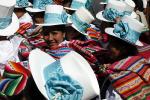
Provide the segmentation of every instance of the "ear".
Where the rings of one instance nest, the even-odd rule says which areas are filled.
[[[63,38],[65,38],[66,34],[67,33],[63,32]]]

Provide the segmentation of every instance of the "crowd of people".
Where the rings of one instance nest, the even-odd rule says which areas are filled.
[[[149,23],[147,15],[148,10],[146,10],[149,6],[149,0],[99,0],[99,1],[96,7],[95,4],[98,0],[34,0],[30,1],[26,0],[0,0],[0,100],[32,100],[36,99],[41,100],[150,100],[150,36]],[[96,9],[99,12],[95,13]]]

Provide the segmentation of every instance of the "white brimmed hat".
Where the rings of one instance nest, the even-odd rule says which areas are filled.
[[[34,13],[38,12],[42,12],[45,11],[45,6],[53,3],[53,1],[51,0],[33,0],[33,4],[32,7],[29,7],[25,9],[28,11]]]
[[[25,8],[33,5],[27,0],[16,0],[16,3],[15,8]]]
[[[99,90],[99,86],[95,75],[89,64],[82,56],[77,53],[73,51],[72,51],[63,57],[61,59],[54,62],[54,59],[53,59],[46,54],[39,50],[32,50],[29,56],[29,63],[31,68],[31,72],[33,76],[34,80],[35,80],[39,89],[46,98],[47,98],[49,94],[46,94],[46,90],[47,89],[43,90],[45,85],[51,76],[52,77],[56,75],[54,75],[55,73],[62,74],[58,71],[61,71],[72,79],[76,81],[80,84],[83,89],[83,93],[82,100],[89,100],[97,96],[99,96],[100,92]],[[54,89],[53,86],[49,86],[53,88],[50,89]],[[67,81],[64,79],[64,80],[66,83]],[[59,87],[62,88],[64,87]],[[61,90],[60,93],[61,95]],[[63,80],[61,81],[63,82]],[[69,84],[71,84],[70,82]],[[48,91],[47,93],[49,93]],[[52,63],[53,62],[55,63]],[[35,74],[37,75],[34,75]],[[57,86],[56,87],[57,89]],[[41,91],[42,90],[44,91]]]
[[[76,10],[82,7],[86,7],[86,6],[90,5],[90,2],[87,2],[90,0],[72,0],[70,7],[64,7],[65,9],[70,10]]]
[[[134,2],[131,0],[120,1],[114,0],[109,0],[104,11],[101,11],[96,14],[96,18],[97,18],[103,21],[109,22],[113,22],[113,20],[117,17],[123,17],[124,15],[128,15],[134,18],[136,18],[136,15],[134,11],[133,11],[135,6]]]
[[[38,24],[36,25],[47,26],[62,25],[64,25],[69,24],[67,20],[68,19],[68,15],[65,11],[63,7],[64,6],[58,5],[46,5],[46,8],[44,18],[44,23],[42,24]]]
[[[143,24],[137,20],[132,18],[131,16],[125,16],[121,19],[123,20],[118,24],[116,24],[115,23],[114,28],[106,28],[105,31],[107,34],[114,36],[123,40],[131,44],[139,46],[143,46],[143,45],[139,40],[139,38],[141,34],[144,27],[144,24]]]
[[[88,35],[86,33],[86,29],[89,28],[91,23],[95,20],[91,13],[85,8],[83,7],[79,8],[81,9],[76,10],[76,12],[69,17],[68,20],[71,24],[72,22],[71,26],[79,32],[83,34],[84,35]]]
[[[19,21],[17,17],[13,12],[16,2],[16,0],[0,0],[0,36],[10,36],[12,35],[18,30],[19,26]]]

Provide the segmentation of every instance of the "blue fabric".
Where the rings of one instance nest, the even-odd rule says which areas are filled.
[[[81,7],[85,7],[85,4],[87,0],[83,0],[85,1],[85,3],[74,0],[73,0],[71,4],[71,8],[75,9],[79,9]]]
[[[19,7],[28,7],[28,0],[16,0],[16,5]]]
[[[85,5],[86,8],[89,9],[90,9],[91,6],[92,8],[92,0],[87,0],[86,4]]]
[[[61,16],[60,14],[52,13],[46,13],[44,17],[44,23],[54,24],[52,23],[59,24],[66,24],[67,22],[67,20],[68,16],[66,12],[64,12],[66,11],[62,12]]]
[[[120,12],[115,9],[111,8],[107,9],[105,9],[103,13],[103,17],[108,20],[113,21],[115,21],[113,20],[117,17],[123,17],[124,16],[124,12]]]
[[[79,83],[71,78],[71,77],[65,74],[64,73],[61,66],[60,62],[59,60],[55,62],[48,66],[44,69],[44,77],[46,81],[46,85],[45,86],[49,100],[81,100],[83,95],[83,89]]]
[[[45,10],[45,6],[48,4],[52,4],[54,2],[51,0],[34,0],[33,3],[33,8],[37,8],[43,10]]]
[[[134,45],[139,38],[140,37],[140,33],[133,30],[129,27],[128,23],[124,23],[121,21],[120,23],[116,24],[115,24],[114,28],[115,26],[114,33],[120,38],[126,40],[128,40],[128,42],[134,43]]]
[[[76,14],[75,12],[71,17],[71,20],[74,25],[80,32],[85,33],[86,29],[90,27],[90,25],[86,23],[81,21]]]
[[[4,29],[9,26],[12,21],[12,17],[8,16],[9,17],[1,18],[0,19],[0,29]]]

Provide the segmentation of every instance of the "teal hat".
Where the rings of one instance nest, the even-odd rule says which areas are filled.
[[[61,25],[65,25],[69,24],[67,20],[69,15],[66,13],[63,7],[64,6],[58,5],[47,5],[46,8],[44,18],[44,23],[42,24],[38,24],[36,25],[47,26]]]
[[[46,5],[53,4],[53,1],[51,0],[33,0],[33,6],[31,7],[26,8],[27,11],[35,13],[33,12],[40,12],[45,11],[45,9]]]
[[[32,5],[28,0],[16,0],[16,3],[15,8],[24,8],[28,7]]]
[[[105,31],[106,33],[113,36],[123,40],[124,41],[125,41],[131,44],[139,46],[143,46],[143,45],[139,40],[139,38],[144,28],[144,24],[143,24],[137,20],[132,18],[131,16],[124,16],[121,21],[121,22],[118,23],[114,25],[114,28],[106,28]]]
[[[29,56],[29,63],[33,77],[38,88],[41,91],[46,98],[50,100],[56,99],[57,100],[89,100],[95,97],[100,95],[99,87],[98,82],[94,73],[91,67],[87,61],[79,54],[74,51],[72,51],[70,52],[59,60],[54,61],[54,59],[49,55],[45,53],[38,49],[31,51],[30,55]],[[44,92],[42,90],[43,90],[44,88]]]
[[[70,25],[79,32],[84,35],[88,35],[86,33],[86,29],[89,28],[91,23],[95,20],[91,13],[86,9],[87,8],[82,7],[81,8],[77,10],[74,14],[71,15],[68,19],[69,22],[73,24]]]
[[[65,9],[70,10],[76,10],[82,7],[89,8],[91,4],[92,0],[72,0],[70,7],[64,7]]]

